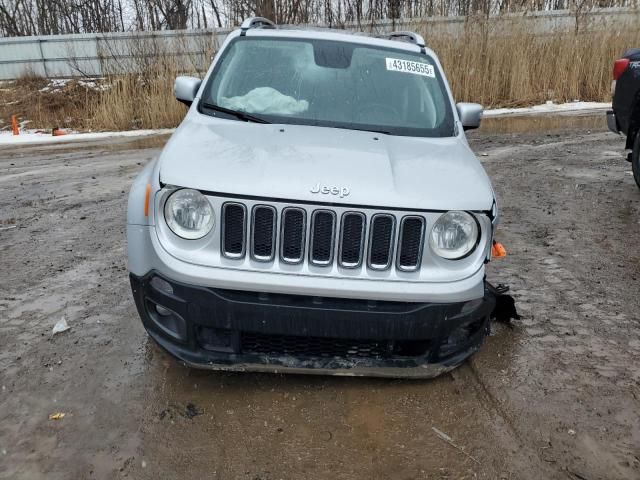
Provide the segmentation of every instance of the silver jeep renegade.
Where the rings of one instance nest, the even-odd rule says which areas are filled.
[[[214,369],[385,376],[431,377],[456,367],[479,348],[487,332],[495,298],[485,285],[485,264],[490,260],[493,234],[497,221],[495,196],[488,177],[467,144],[464,129],[478,128],[483,110],[478,104],[455,103],[438,59],[417,33],[397,31],[381,38],[341,32],[282,28],[263,18],[251,18],[228,36],[203,80],[180,76],[175,83],[176,98],[189,106],[188,113],[156,161],[149,163],[135,180],[129,196],[127,227],[130,279],[137,308],[148,333],[162,347],[189,366]]]

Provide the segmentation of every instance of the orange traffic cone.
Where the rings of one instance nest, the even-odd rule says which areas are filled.
[[[52,136],[59,136],[66,135],[67,133],[67,132],[56,127],[52,131]]]
[[[496,241],[493,241],[491,256],[495,258],[502,258],[507,256],[507,253],[505,247],[500,243]]]

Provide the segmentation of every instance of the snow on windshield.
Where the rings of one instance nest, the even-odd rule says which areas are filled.
[[[242,111],[249,113],[257,113],[272,114],[289,115],[302,113],[307,111],[309,104],[307,100],[297,100],[290,96],[284,95],[274,88],[268,87],[259,87],[251,90],[246,94],[242,96],[228,97],[221,97],[220,106],[230,109]]]

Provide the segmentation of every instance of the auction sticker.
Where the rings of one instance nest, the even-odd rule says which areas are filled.
[[[401,59],[387,58],[386,59],[386,69],[389,71],[394,71],[415,74],[435,78],[435,72],[433,66],[425,63],[418,62]]]

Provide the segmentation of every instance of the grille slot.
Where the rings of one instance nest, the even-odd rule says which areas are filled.
[[[225,257],[236,259],[243,258],[246,250],[246,208],[243,204],[227,202],[222,207],[222,252]]]
[[[281,224],[282,226],[280,256],[281,260],[286,263],[298,263],[302,262],[304,255],[304,251],[306,227],[306,212],[299,208],[294,208],[288,207],[283,210]]]
[[[401,219],[398,246],[398,252],[397,265],[398,269],[405,271],[416,271],[420,266],[424,241],[425,221],[423,217],[415,216],[407,216]]]
[[[356,268],[361,266],[364,247],[365,217],[362,213],[356,212],[347,212],[343,214],[341,223],[339,263],[342,267],[349,268]]]
[[[273,260],[275,251],[276,223],[276,211],[274,207],[263,205],[256,205],[252,210],[251,233],[252,231],[251,244],[251,255],[255,260],[267,262]]]
[[[324,266],[331,264],[333,257],[336,217],[335,212],[328,210],[315,210],[312,215],[310,254],[310,262],[315,265]]]
[[[372,359],[387,358],[392,356],[413,357],[422,356],[429,352],[431,345],[430,340],[409,340],[379,341],[371,339],[359,339],[273,335],[254,332],[241,332],[241,352],[247,354],[290,356],[308,358]]]
[[[311,337],[301,337],[243,332],[241,340],[242,352],[266,355],[289,355],[298,357],[343,358],[379,358],[388,356],[389,352],[386,343],[369,340]]]
[[[393,249],[393,241],[395,226],[395,218],[387,214],[377,214],[372,217],[369,240],[369,250],[368,263],[370,268],[378,270],[383,270],[388,269],[391,265]]]

